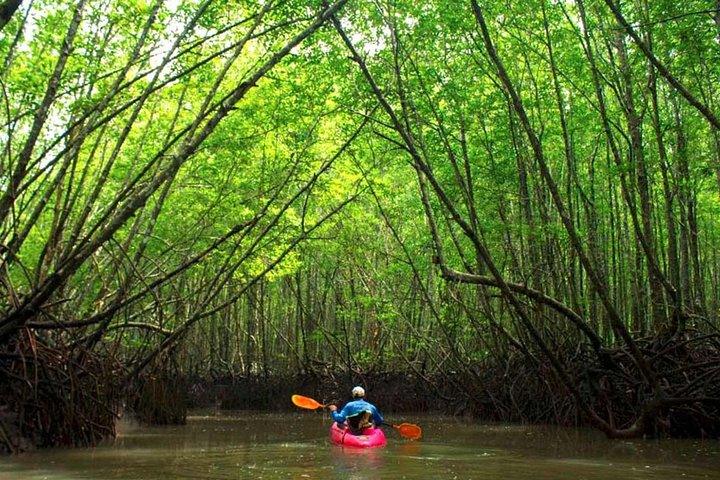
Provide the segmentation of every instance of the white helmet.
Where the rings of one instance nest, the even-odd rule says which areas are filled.
[[[352,395],[354,398],[357,397],[364,397],[365,395],[365,391],[361,386],[357,386],[352,389]]]

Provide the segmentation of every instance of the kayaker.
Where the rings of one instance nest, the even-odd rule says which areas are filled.
[[[365,395],[365,389],[359,386],[355,386],[351,392],[353,400],[347,403],[339,413],[335,405],[329,406],[334,421],[341,425],[347,421],[352,431],[359,431],[373,425],[378,426],[382,424],[384,420],[380,412],[375,406],[364,399]]]

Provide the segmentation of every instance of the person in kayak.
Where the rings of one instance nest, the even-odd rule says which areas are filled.
[[[339,413],[335,405],[329,405],[333,419],[339,426],[347,422],[353,435],[359,433],[364,429],[373,425],[378,426],[384,423],[383,416],[375,406],[364,399],[365,395],[365,390],[359,386],[355,386],[352,390],[353,401],[348,402]]]

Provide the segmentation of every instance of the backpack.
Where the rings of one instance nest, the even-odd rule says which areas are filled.
[[[360,434],[364,429],[372,426],[370,420],[372,413],[367,411],[361,413],[347,418],[347,422],[349,427],[352,434]]]

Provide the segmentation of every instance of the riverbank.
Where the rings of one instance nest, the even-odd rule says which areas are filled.
[[[118,361],[96,355],[71,356],[67,351],[22,337],[12,355],[6,355],[0,375],[4,387],[0,394],[0,450],[10,454],[39,448],[92,446],[115,434],[115,421],[123,408],[147,424],[184,424],[188,408],[202,408],[283,412],[295,411],[289,397],[294,394],[310,396],[324,403],[344,404],[353,385],[364,385],[369,399],[383,411],[411,414],[431,413],[471,418],[475,421],[557,425],[565,427],[595,426],[570,395],[566,385],[546,362],[520,354],[486,358],[473,363],[452,364],[443,372],[403,371],[400,365],[392,372],[354,370],[350,373],[331,366],[310,373],[290,375],[270,374],[185,376],[183,366],[176,362],[159,363],[131,382],[121,383],[123,371]],[[717,337],[704,335],[674,342],[639,341],[646,357],[652,359],[664,385],[693,394],[688,400],[671,398],[653,412],[652,423],[634,433],[634,437],[720,438],[720,384],[714,380],[719,371]],[[640,376],[633,361],[622,348],[604,350],[605,361],[583,348],[555,352],[563,363],[577,373],[572,379],[584,402],[603,415],[616,429],[629,429],[646,414],[651,393],[636,379]]]
[[[472,418],[479,421],[556,425],[564,427],[597,427],[569,392],[567,383],[556,374],[549,362],[511,352],[505,358],[491,357],[472,363],[452,365],[448,371],[432,373],[402,372],[400,365],[395,372],[343,372],[330,368],[311,375],[284,375],[222,376],[189,380],[188,400],[191,407],[211,407],[219,409],[258,409],[268,411],[291,411],[293,407],[289,400],[292,393],[310,396],[324,403],[343,403],[349,399],[349,390],[356,384],[365,386],[370,400],[385,410],[412,413],[435,413]],[[642,376],[632,356],[623,348],[604,349],[600,356],[585,348],[578,347],[554,352],[569,371],[576,372],[570,380],[586,406],[604,418],[615,431],[637,429],[629,437],[720,438],[720,383],[714,380],[720,372],[720,352],[715,335],[696,335],[691,337],[665,340],[659,337],[638,340],[638,344],[660,376],[658,380],[666,389],[678,392],[659,401],[652,400],[653,392],[638,379]]]

